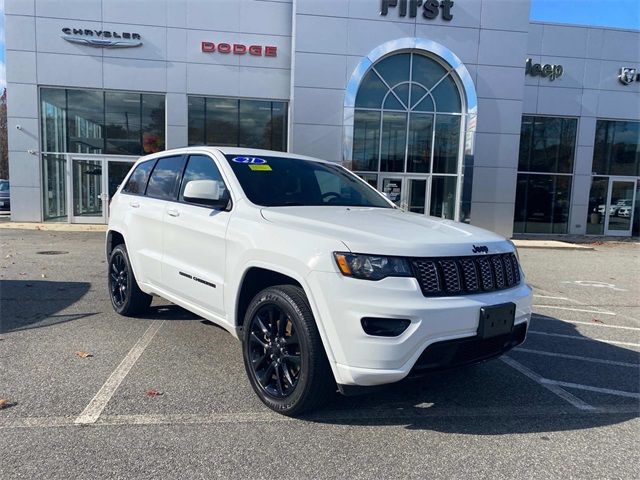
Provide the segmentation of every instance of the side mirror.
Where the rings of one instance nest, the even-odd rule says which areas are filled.
[[[187,183],[183,194],[184,200],[188,202],[207,206],[214,208],[225,208],[229,201],[229,196],[228,192],[220,182],[212,180],[192,180]]]

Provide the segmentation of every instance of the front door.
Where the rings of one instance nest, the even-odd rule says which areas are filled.
[[[88,157],[71,157],[71,193],[70,197],[71,201],[71,223],[106,223],[106,206],[108,202],[105,185],[105,160]]]
[[[631,236],[633,221],[636,187],[636,181],[617,178],[610,178],[609,182],[608,197],[605,213],[606,213],[605,224],[605,234],[612,236]]]

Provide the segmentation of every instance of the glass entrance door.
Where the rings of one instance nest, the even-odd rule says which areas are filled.
[[[70,163],[70,189],[69,194],[70,202],[69,209],[71,223],[107,223],[109,214],[108,207],[111,199],[129,171],[135,160],[124,157],[108,158],[103,158],[92,156],[72,156]]]
[[[100,159],[72,157],[71,162],[71,219],[72,223],[106,223],[106,209],[107,199],[104,175],[105,171],[104,167],[105,159]]]
[[[608,199],[606,207],[605,230],[605,235],[618,236],[631,236],[633,221],[636,187],[636,181],[623,179],[610,178],[609,182]]]
[[[405,208],[405,205],[403,195],[403,178],[397,177],[382,177],[381,175],[379,190],[383,192],[391,201],[401,208]]]

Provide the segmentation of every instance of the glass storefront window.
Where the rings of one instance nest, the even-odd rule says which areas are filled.
[[[640,122],[635,121],[619,121],[597,120],[593,164],[592,169],[595,175],[640,176]]]
[[[522,119],[521,130],[520,149],[518,169],[522,172],[560,173],[572,173],[576,139],[577,119],[571,118],[524,116]]]
[[[461,125],[460,127],[461,116],[443,115],[438,114],[436,118],[436,130],[438,134],[435,140],[433,171],[437,173],[445,173],[454,174],[457,172]]]
[[[205,139],[200,144],[227,146],[239,146],[238,132],[239,130],[239,109],[238,100],[222,98],[207,98],[205,101]]]
[[[267,102],[252,100],[244,100],[240,102],[239,120],[240,118],[239,138],[238,142],[239,146],[244,147],[270,149],[271,145],[271,102]]]
[[[165,96],[158,94],[143,94],[132,92],[42,88],[40,94],[42,116],[42,148],[43,152],[62,153],[73,153],[139,155],[161,151],[165,148],[164,132],[165,126]]]
[[[355,114],[355,123],[353,149],[353,169],[363,171],[377,171],[378,167],[379,149],[380,119],[380,112],[368,111],[357,111]]]
[[[441,218],[448,219],[454,219],[455,211],[456,185],[457,177],[449,176],[445,177],[441,176],[434,176],[432,180],[430,215]]]
[[[514,233],[567,234],[572,177],[567,175],[522,174],[518,173],[517,182],[514,227]]]
[[[514,222],[514,233],[566,234],[568,230],[568,222],[577,130],[577,118],[523,116],[521,127]]]
[[[135,154],[139,146],[141,131],[141,120],[140,101],[139,94],[132,93],[112,92],[105,92],[105,118],[106,140],[106,153],[117,154]]]
[[[149,94],[142,94],[141,102],[142,106],[141,110],[142,114],[141,121],[143,150],[144,154],[156,153],[165,150],[165,99],[163,95]]]
[[[382,135],[381,146],[381,163],[380,170],[390,172],[402,172],[404,168],[406,137],[407,116],[405,113],[385,112],[383,114],[381,137]]]
[[[66,159],[64,155],[44,154],[42,163],[43,185],[43,215],[45,221],[54,221],[67,222],[67,204]]]
[[[609,179],[606,177],[593,177],[590,190],[589,199],[586,228],[586,233],[589,235],[603,235],[604,231],[605,209],[606,209]]]
[[[205,97],[190,97],[188,99],[188,145],[192,146],[195,145],[200,145],[204,144],[205,134]]]
[[[251,100],[209,97],[190,97],[188,101],[188,139],[189,145],[241,146],[251,148],[261,148],[281,151],[285,151],[287,146],[287,103],[258,100]]]
[[[67,120],[66,97],[66,91],[58,89],[43,89],[41,92],[41,115],[42,147],[43,151],[52,152],[64,152],[68,151],[67,144],[67,128],[66,124]]]
[[[68,143],[70,151],[76,153],[84,153],[99,154],[104,152],[104,138],[103,134],[104,126],[104,93],[100,91],[82,90],[67,90],[67,118],[69,141]]]
[[[389,172],[393,175],[379,175],[376,187],[394,197],[397,204],[413,212],[430,214],[445,218],[456,218],[460,164],[463,159],[460,146],[466,115],[462,113],[463,100],[453,72],[436,59],[418,52],[401,52],[382,58],[364,75],[355,98],[352,159],[351,168],[361,176],[371,173]],[[437,177],[429,178],[432,174],[443,174]]]
[[[407,172],[426,173],[430,172],[431,166],[432,143],[433,135],[433,114],[412,113],[410,116],[409,129],[409,151],[407,165]]]

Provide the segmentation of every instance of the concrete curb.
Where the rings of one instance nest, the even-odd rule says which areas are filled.
[[[567,250],[595,250],[595,247],[591,245],[586,245],[564,242],[553,240],[512,240],[517,248],[544,249]]]
[[[107,232],[107,225],[99,224],[79,224],[57,223],[38,223],[2,222],[0,225],[0,229],[11,229],[34,230],[50,231],[71,232]]]

